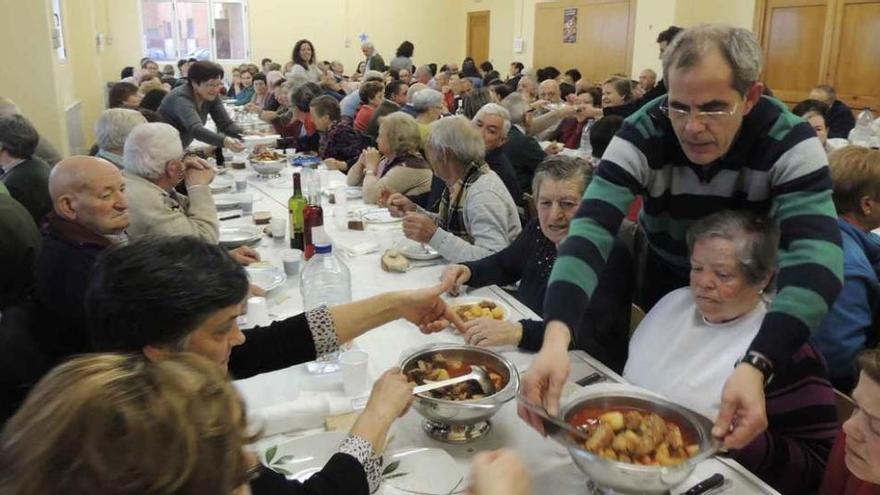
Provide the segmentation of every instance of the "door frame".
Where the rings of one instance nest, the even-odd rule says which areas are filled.
[[[491,10],[483,10],[481,11],[475,11],[467,12],[466,37],[466,57],[472,56],[471,53],[472,44],[471,33],[471,22],[473,18],[480,17],[485,17],[487,25],[487,60],[491,60]],[[481,63],[477,61],[474,62]]]

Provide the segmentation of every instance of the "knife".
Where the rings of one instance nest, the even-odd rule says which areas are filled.
[[[719,473],[716,473],[711,476],[698,483],[683,493],[682,495],[699,495],[707,492],[724,484],[725,480],[724,476]]]

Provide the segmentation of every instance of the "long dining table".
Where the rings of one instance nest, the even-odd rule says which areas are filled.
[[[412,408],[393,424],[387,449],[417,451],[439,449],[449,454],[462,478],[448,493],[458,493],[466,488],[469,462],[476,452],[504,447],[512,449],[522,457],[532,479],[534,494],[589,494],[586,479],[563,447],[542,436],[518,418],[514,400],[505,404],[491,420],[492,427],[487,435],[469,443],[449,444],[432,439],[422,431],[422,416]],[[403,236],[399,224],[373,229],[369,224],[364,231],[348,229],[334,218],[334,207],[323,194],[324,229],[332,240],[334,252],[339,253],[351,271],[352,299],[361,299],[388,291],[422,288],[437,284],[446,263],[442,261],[418,265],[405,273],[391,273],[381,270],[380,254]],[[309,373],[307,363],[234,382],[251,413],[294,401],[307,394],[325,393],[339,397],[344,396],[341,372],[319,375]],[[411,322],[397,320],[374,329],[355,339],[353,345],[369,355],[369,378],[370,384],[385,370],[399,364],[402,356],[411,349],[431,343],[463,343],[463,337],[452,329],[424,336]],[[248,166],[245,170],[229,170],[222,172],[239,180],[247,178],[247,191],[254,198],[253,211],[268,211],[274,217],[288,218],[287,201],[292,192],[292,166],[285,167],[277,177],[261,177]],[[717,472],[725,476],[724,493],[749,494],[770,494],[777,493],[734,461],[719,456],[701,462],[686,481],[670,491],[677,495]],[[281,319],[300,313],[303,309],[299,276],[294,276],[268,294],[270,318]],[[577,393],[576,381],[597,372],[607,382],[624,382],[623,378],[582,351],[571,351],[572,374],[563,394]],[[540,317],[499,287],[486,287],[469,292],[471,296],[487,297],[503,301],[515,319]],[[265,236],[254,246],[265,262],[280,267],[281,252],[288,247],[287,237],[280,240]],[[319,429],[280,432],[258,441],[256,448],[262,452],[268,447],[319,436]],[[509,346],[493,348],[515,365],[520,374],[528,370],[535,354]],[[344,183],[346,177],[338,171],[319,171],[322,188],[326,190]],[[221,228],[255,224],[251,215],[221,221]],[[363,208],[362,199],[348,199],[347,211]],[[408,493],[384,484],[379,493]],[[367,246],[379,249],[362,254]]]

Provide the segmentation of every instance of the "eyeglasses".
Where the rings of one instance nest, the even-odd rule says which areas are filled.
[[[736,113],[738,106],[737,102],[730,111],[698,111],[694,112],[688,108],[688,110],[670,107],[667,105],[661,105],[659,108],[660,112],[672,120],[685,121],[693,113],[696,120],[703,123],[719,123],[730,119]]]
[[[213,89],[218,88],[223,86],[223,83],[218,81],[219,82],[205,82],[201,83],[202,86]]]

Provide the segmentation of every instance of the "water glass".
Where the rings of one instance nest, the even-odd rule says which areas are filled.
[[[253,212],[253,203],[254,199],[252,194],[245,193],[238,196],[239,205],[242,211],[242,216],[251,215]]]
[[[369,379],[368,366],[369,356],[366,352],[359,350],[349,350],[340,354],[338,361],[342,371],[344,391],[346,396],[358,396],[369,388]]]

